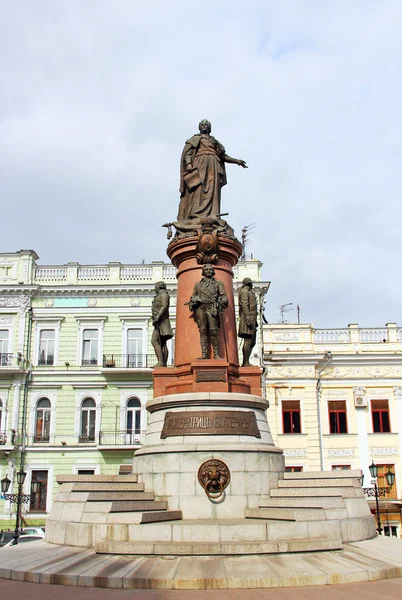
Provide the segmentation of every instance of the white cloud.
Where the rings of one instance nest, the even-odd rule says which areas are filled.
[[[249,249],[264,262],[263,276],[272,280],[267,312],[271,321],[277,318],[279,304],[292,301],[303,305],[302,317],[321,326],[342,326],[353,320],[370,326],[400,319],[401,285],[398,278],[402,187],[400,178],[402,85],[400,81],[402,6],[398,0],[381,3],[365,0],[330,2],[299,0],[236,2],[210,0],[199,5],[186,2],[68,1],[27,1],[7,4],[0,27],[0,107],[2,218],[2,250],[34,247],[45,264],[76,260],[82,263],[152,260],[165,258],[165,231],[159,226],[176,216],[178,201],[178,162],[184,140],[195,132],[200,118],[210,118],[215,134],[231,155],[248,160],[249,171],[228,165],[228,185],[223,192],[223,208],[239,236],[242,225],[257,222]]]

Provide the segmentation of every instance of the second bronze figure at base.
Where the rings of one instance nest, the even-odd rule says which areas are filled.
[[[191,311],[193,311],[195,320],[199,329],[201,350],[202,352],[201,359],[208,359],[209,337],[213,350],[213,357],[220,360],[219,349],[219,339],[220,315],[224,309],[228,306],[228,300],[225,288],[223,282],[215,279],[215,270],[212,265],[208,264],[202,268],[202,279],[195,284],[192,296],[188,304]]]
[[[244,278],[239,293],[239,326],[238,333],[239,337],[243,338],[243,360],[242,367],[251,366],[250,359],[251,352],[256,343],[257,315],[257,300],[255,294],[252,289],[253,285],[250,278]]]
[[[173,337],[173,333],[169,318],[169,306],[170,300],[168,291],[167,291],[165,282],[161,281],[155,284],[155,290],[156,294],[152,303],[152,319],[154,330],[152,335],[151,342],[158,360],[156,367],[167,366],[168,354],[167,341]]]

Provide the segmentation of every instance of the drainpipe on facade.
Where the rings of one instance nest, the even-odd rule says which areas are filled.
[[[327,360],[323,367],[319,370],[317,375],[316,392],[317,414],[317,418],[319,438],[320,465],[320,471],[324,470],[323,440],[322,433],[322,429],[320,409],[321,387],[321,376],[322,372],[326,369],[330,362],[332,362],[333,358],[332,352],[329,351],[324,354],[323,358]]]
[[[261,386],[262,390],[262,397],[266,399],[267,398],[266,389],[266,378],[267,368],[264,364],[264,346],[263,325],[266,321],[264,314],[264,305],[265,301],[264,298],[268,291],[268,287],[263,287],[259,295],[259,316],[260,338],[260,365],[262,368]]]
[[[24,362],[28,364],[28,370],[25,378],[23,394],[22,412],[21,435],[20,464],[19,471],[20,473],[24,472],[26,448],[26,432],[27,412],[28,390],[32,375],[32,364],[30,358],[31,343],[32,323],[32,306],[28,312],[27,334],[26,343],[25,357],[23,358]],[[21,524],[21,511],[23,482],[18,484],[18,491],[16,513],[16,520],[14,536],[15,543],[18,543],[19,532]]]

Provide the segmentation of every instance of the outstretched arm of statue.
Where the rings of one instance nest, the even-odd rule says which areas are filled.
[[[245,161],[240,159],[233,158],[225,154],[223,157],[224,162],[232,164],[236,164],[243,167],[244,168],[248,168],[248,167]]]

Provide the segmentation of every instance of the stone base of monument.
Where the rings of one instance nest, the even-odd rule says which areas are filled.
[[[143,447],[135,453],[132,473],[123,475],[65,476],[58,479],[61,486],[46,524],[46,539],[51,543],[94,548],[101,553],[143,555],[212,555],[270,554],[292,552],[305,552],[340,549],[344,543],[372,538],[376,535],[375,524],[360,484],[361,471],[284,473],[283,452],[274,446],[266,417],[267,401],[259,396],[221,392],[168,395],[150,401],[147,406],[150,418]]]
[[[204,393],[210,393],[212,385],[214,391],[261,395],[261,378],[262,370],[259,366],[240,367],[225,360],[201,359],[179,367],[163,367],[155,368],[153,373],[154,381],[154,393],[155,397],[173,394]]]
[[[133,472],[138,473],[146,487],[168,502],[170,510],[182,510],[184,519],[229,519],[244,518],[244,511],[248,508],[258,508],[260,495],[268,495],[271,488],[275,488],[284,470],[283,452],[274,446],[265,413],[269,403],[259,396],[222,392],[196,393],[169,395],[151,400],[147,406],[150,415],[143,447],[134,454]],[[214,497],[209,498],[199,480],[200,466],[210,460],[219,461],[227,467],[230,481],[218,498]]]

